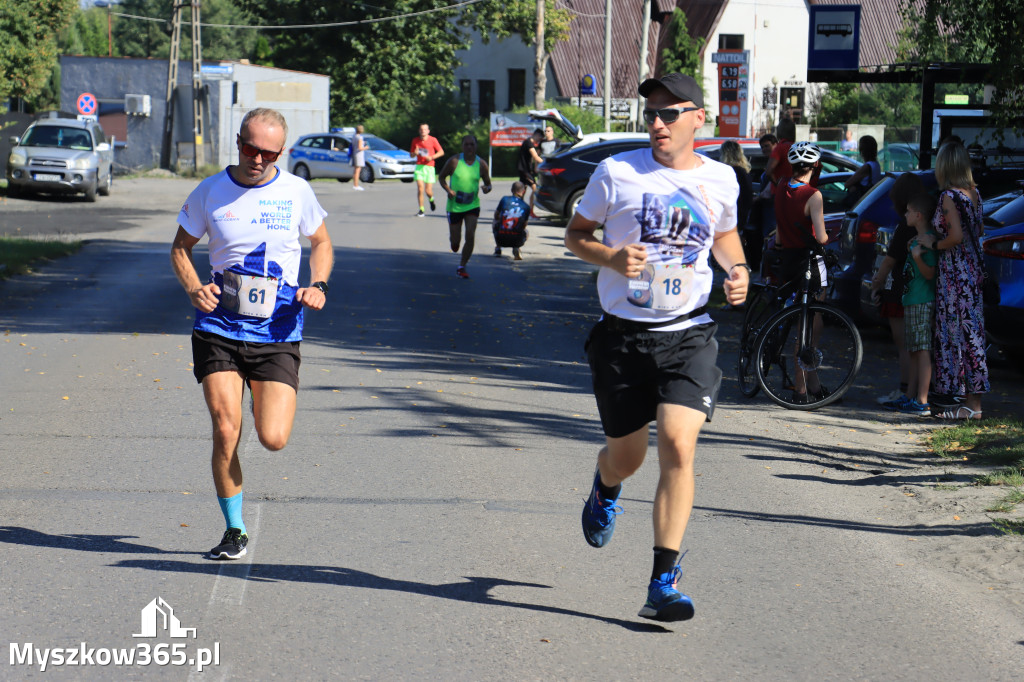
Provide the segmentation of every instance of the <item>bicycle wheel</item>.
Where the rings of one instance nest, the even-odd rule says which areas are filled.
[[[854,380],[862,362],[863,346],[858,330],[850,318],[840,310],[824,304],[815,302],[806,305],[806,316],[802,306],[793,306],[782,311],[766,323],[757,340],[754,366],[760,386],[774,402],[789,409],[812,410],[837,401],[848,391]],[[817,393],[808,390],[805,400],[798,401],[795,395],[795,380],[797,367],[803,372],[809,385],[814,385],[816,379],[821,390]]]
[[[750,287],[755,290],[753,295],[748,302],[741,333],[739,348],[737,356],[737,374],[740,390],[743,396],[750,398],[755,396],[760,389],[754,368],[754,359],[755,344],[758,332],[765,322],[777,312],[776,300],[777,288],[762,284],[754,284]]]

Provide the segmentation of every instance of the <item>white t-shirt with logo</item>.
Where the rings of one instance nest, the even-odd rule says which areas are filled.
[[[716,234],[736,229],[736,204],[739,190],[734,171],[727,165],[698,155],[701,165],[691,170],[670,169],[655,161],[650,147],[614,155],[601,162],[592,177],[577,210],[585,218],[603,225],[603,244],[615,250],[634,243],[642,243],[648,252],[646,270],[637,278],[627,278],[610,268],[601,267],[597,283],[602,309],[617,317],[647,323],[667,322],[707,304],[713,277],[708,258]],[[707,313],[664,328],[664,331],[675,331],[712,321]]]
[[[235,275],[264,278],[276,289],[276,301],[267,318],[237,313],[220,306],[208,315],[197,310],[195,329],[239,340],[259,342],[301,341],[302,320],[302,304],[295,302],[302,251],[300,236],[311,237],[327,216],[307,182],[279,168],[276,176],[264,185],[250,186],[240,184],[225,170],[202,181],[189,196],[178,215],[178,224],[196,239],[209,236],[209,256],[213,281],[224,290],[224,271]],[[222,304],[226,300],[222,290]]]

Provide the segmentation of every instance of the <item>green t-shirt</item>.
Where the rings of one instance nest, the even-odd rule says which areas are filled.
[[[480,160],[478,156],[472,164],[467,164],[460,153],[456,167],[449,180],[449,186],[455,192],[456,196],[447,200],[447,211],[451,213],[461,213],[480,207],[480,202],[478,193],[480,180]]]
[[[921,304],[935,301],[935,280],[925,278],[919,269],[917,263],[911,254],[918,242],[918,237],[914,237],[908,245],[907,259],[904,268],[905,285],[902,300],[904,306]],[[924,247],[921,256],[922,261],[933,268],[936,267],[938,255],[936,250]],[[926,234],[936,235],[930,229]]]

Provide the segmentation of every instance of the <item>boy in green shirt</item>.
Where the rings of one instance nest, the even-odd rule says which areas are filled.
[[[935,278],[938,254],[934,249],[925,247],[920,241],[921,237],[934,233],[930,222],[937,206],[935,200],[925,191],[913,196],[908,202],[905,216],[908,225],[916,229],[917,235],[908,244],[909,255],[904,268],[905,287],[902,299],[905,316],[905,340],[910,358],[908,393],[899,403],[898,410],[903,413],[924,416],[931,416],[928,395],[932,371],[931,355],[934,326],[934,313],[936,289]]]

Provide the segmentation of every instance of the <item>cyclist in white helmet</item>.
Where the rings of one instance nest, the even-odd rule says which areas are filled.
[[[806,273],[808,248],[819,248],[829,241],[824,222],[822,194],[809,183],[820,163],[821,153],[817,146],[809,142],[799,142],[792,145],[787,156],[792,168],[792,177],[782,180],[777,187],[775,198],[775,209],[777,221],[776,241],[781,282],[790,282]],[[794,378],[794,399],[806,401],[808,392],[820,397],[826,389],[819,384],[814,372],[806,373],[796,366]],[[812,257],[815,265],[812,269],[811,292],[817,292],[819,300],[823,298],[824,288],[827,283],[827,273],[822,255],[817,254]],[[820,320],[815,320],[815,328],[820,324]]]

